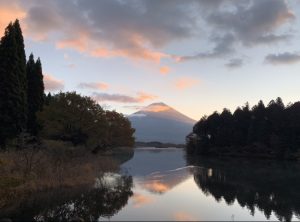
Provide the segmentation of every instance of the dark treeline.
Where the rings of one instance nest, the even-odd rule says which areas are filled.
[[[229,205],[237,203],[242,207],[246,207],[250,211],[252,215],[259,211],[264,213],[265,217],[269,220],[272,215],[276,216],[278,220],[283,221],[299,220],[300,214],[300,206],[299,202],[300,198],[299,188],[300,184],[300,171],[298,163],[285,162],[281,162],[270,160],[251,160],[226,158],[222,159],[197,157],[188,156],[187,159],[188,164],[202,167],[197,167],[193,168],[194,179],[199,188],[207,195],[212,195],[218,203],[223,200]]]
[[[134,142],[133,134],[134,132],[128,119],[124,116],[114,111],[106,111],[91,98],[79,95],[75,92],[59,93],[55,95],[45,95],[44,88],[42,66],[40,59],[35,60],[32,53],[27,62],[26,59],[24,41],[21,28],[18,19],[15,22],[8,25],[2,38],[0,44],[0,146],[0,150],[7,150],[14,146],[20,148],[26,148],[26,141],[49,140],[56,140],[69,143],[74,146],[81,145],[88,147],[90,151],[96,152],[107,148],[121,146],[133,146]],[[21,140],[21,144],[16,145],[17,141]]]
[[[18,19],[14,23],[10,23],[5,30],[5,33],[0,42],[0,124],[0,147],[4,148],[8,140],[16,137],[21,133],[27,130],[33,134],[37,134],[37,124],[35,116],[36,112],[42,109],[42,99],[44,92],[42,69],[40,60],[34,61],[33,55],[31,54],[28,62],[26,64],[26,58],[24,46],[24,42],[20,25]]]
[[[53,140],[58,140],[72,143],[72,146],[83,145],[91,151],[96,152],[100,150],[105,150],[108,148],[134,145],[134,140],[133,135],[134,131],[129,120],[121,114],[114,111],[105,110],[97,103],[89,97],[79,95],[74,92],[67,92],[54,95],[48,94],[45,100],[43,111],[38,113],[38,119],[40,124],[44,126],[40,132],[40,134],[43,138]]]
[[[97,178],[98,184],[94,187],[85,187],[87,186],[65,189],[57,189],[45,192],[37,192],[31,195],[20,198],[14,201],[13,207],[7,207],[0,210],[0,218],[11,218],[11,221],[62,221],[60,222],[69,221],[96,221],[103,217],[109,218],[116,214],[119,211],[127,204],[128,200],[133,194],[132,190],[133,182],[131,177],[127,176],[114,177],[114,178],[112,183],[106,182],[104,178]]]
[[[300,145],[300,101],[285,107],[280,97],[275,101],[271,101],[266,107],[262,101],[250,109],[248,103],[242,107],[238,107],[233,114],[227,109],[224,109],[222,113],[215,112],[209,116],[204,116],[200,121],[196,123],[193,129],[193,133],[187,136],[187,152],[190,154],[231,155],[248,156],[253,156],[267,158],[298,158],[298,152]]]

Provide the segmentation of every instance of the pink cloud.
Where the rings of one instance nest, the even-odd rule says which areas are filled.
[[[139,208],[143,206],[144,205],[149,204],[154,202],[154,198],[151,197],[143,194],[135,193],[133,197],[132,198],[133,202],[133,206],[136,208]]]
[[[101,82],[97,82],[93,83],[81,83],[77,86],[80,88],[85,89],[90,89],[103,90],[107,90],[109,87],[109,85],[105,83]]]
[[[101,102],[106,102],[106,101],[122,103],[144,103],[145,101],[152,100],[159,98],[157,96],[143,92],[139,92],[136,96],[132,96],[121,94],[116,94],[100,93],[94,92],[93,95],[93,97],[96,101]]]
[[[182,90],[193,87],[194,86],[198,84],[199,82],[198,80],[188,77],[183,77],[181,78],[176,80],[175,82],[175,86],[178,90]]]
[[[9,23],[15,21],[16,18],[21,19],[22,19],[26,17],[26,13],[21,7],[16,4],[5,4],[5,1],[4,3],[0,3],[0,27],[1,37],[4,32],[5,29]]]
[[[170,67],[166,66],[164,66],[160,67],[160,70],[159,70],[162,75],[167,75],[170,71]]]
[[[174,219],[177,221],[196,221],[196,219],[191,215],[185,212],[178,212],[174,214]]]
[[[54,91],[63,90],[64,88],[64,82],[61,80],[57,79],[54,77],[50,75],[46,74],[44,76],[44,80],[45,90],[48,91]]]

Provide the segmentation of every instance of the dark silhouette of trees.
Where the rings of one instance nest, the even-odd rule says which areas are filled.
[[[221,114],[215,112],[211,115],[207,117],[203,117],[200,121],[196,123],[193,129],[194,137],[187,136],[187,152],[191,154],[231,155],[266,157],[288,158],[297,159],[297,151],[300,146],[300,103],[298,102],[285,107],[280,97],[272,101],[267,106],[261,101],[250,110],[248,103],[242,108],[238,107],[233,114],[225,108]]]
[[[212,158],[207,158],[187,156],[188,165],[201,166],[193,168],[194,179],[199,188],[207,195],[213,196],[217,202],[224,200],[229,205],[233,204],[236,200],[241,207],[245,207],[249,209],[252,215],[258,210],[264,213],[265,217],[269,220],[272,213],[281,221],[291,221],[294,215],[299,218],[300,214],[300,208],[299,201],[300,197],[299,188],[300,185],[299,164],[292,162],[287,163],[270,160],[254,160],[248,161],[244,159]]]
[[[0,146],[4,147],[6,140],[17,136],[21,132],[26,129],[27,119],[27,95],[26,64],[26,58],[24,48],[24,42],[18,19],[14,23],[10,23],[5,30],[5,35],[1,38],[0,47],[0,97]]]
[[[36,136],[39,130],[39,126],[37,122],[36,115],[37,112],[42,110],[43,105],[44,101],[44,87],[42,70],[42,66],[39,57],[35,63],[33,54],[31,54],[28,61],[26,66],[26,70],[28,85],[27,90],[28,88],[28,117],[27,128],[30,133]]]
[[[106,111],[102,109],[102,107],[89,97],[82,96],[73,92],[69,93],[61,93],[54,95],[48,95],[46,101],[43,111],[38,114],[40,123],[43,127],[41,134],[44,138],[49,139],[67,141],[71,142],[75,146],[80,145],[84,145],[92,151],[95,152],[111,147],[124,146],[132,146],[134,142],[133,135],[134,131],[131,127],[129,120],[122,115],[114,111]]]
[[[0,214],[0,218],[9,218],[13,221],[96,221],[100,219],[100,217],[111,217],[123,208],[127,204],[128,200],[133,194],[132,190],[133,182],[131,176],[125,176],[115,175],[112,183],[105,182],[105,178],[98,178],[101,182],[100,184],[96,184],[93,188],[85,187],[77,187],[65,189],[61,188],[59,189],[35,193],[27,197],[17,200],[17,204],[13,204],[12,207],[2,208]]]

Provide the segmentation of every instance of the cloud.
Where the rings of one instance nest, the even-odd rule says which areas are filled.
[[[212,40],[215,44],[215,47],[211,50],[213,51],[206,52],[202,52],[194,55],[188,56],[182,56],[177,59],[177,61],[181,62],[183,61],[199,59],[208,59],[219,58],[227,55],[233,52],[234,51],[233,46],[235,43],[235,37],[231,34],[227,34],[221,37],[216,37],[212,38]]]
[[[238,68],[242,66],[243,64],[243,60],[241,59],[232,59],[228,61],[229,62],[224,65],[228,68],[232,68],[230,69],[234,68]]]
[[[214,44],[212,50],[205,52],[200,52],[194,55],[180,56],[178,60],[180,61],[184,61],[196,59],[209,59],[222,58],[235,52],[237,47],[241,45],[248,47],[251,46],[257,46],[263,44],[272,44],[290,39],[292,35],[284,32],[289,32],[280,30],[280,32],[276,33],[279,29],[283,29],[287,23],[288,24],[295,19],[294,13],[289,9],[286,1],[280,0],[244,0],[231,2],[230,1],[211,1],[211,3],[199,1],[199,6],[203,15],[203,20],[209,28],[207,32],[210,37],[210,42]]]
[[[286,1],[280,0],[264,0],[256,1],[258,0],[247,1],[243,0],[238,3],[234,2],[227,7],[221,7],[217,10],[215,10],[210,14],[208,15],[207,20],[209,23],[219,30],[232,33],[239,41],[245,45],[254,45],[260,42],[265,43],[264,39],[272,39],[275,41],[284,39],[280,35],[276,35],[272,32],[288,22],[295,19],[295,15],[293,13],[288,7]]]
[[[193,9],[190,3],[188,7],[180,0],[164,1],[149,1],[145,0],[137,1],[134,0],[130,1],[108,0],[99,1],[95,0],[85,1],[86,0],[66,1],[55,0],[48,2],[41,2],[36,0],[32,0],[31,6],[24,6],[27,10],[28,14],[26,22],[33,34],[39,35],[43,34],[50,35],[51,33],[58,34],[59,37],[56,42],[57,48],[70,48],[89,55],[99,57],[127,57],[135,59],[143,59],[156,61],[169,56],[161,51],[161,47],[177,39],[183,39],[193,35],[193,31],[192,27],[196,25],[193,14],[189,12]]]
[[[177,79],[175,82],[175,87],[180,90],[184,90],[185,89],[190,88],[198,84],[199,82],[198,80],[188,77],[184,77]]]
[[[95,82],[93,83],[80,83],[78,86],[78,88],[85,89],[103,90],[107,90],[109,87],[109,85],[105,83],[99,82]]]
[[[161,66],[159,70],[162,75],[167,75],[170,71],[170,67],[166,66]]]
[[[168,106],[163,105],[155,104],[144,108],[143,111],[154,112],[161,112],[166,111],[172,109]]]
[[[265,57],[265,62],[271,64],[275,65],[292,64],[300,62],[300,54],[296,53],[285,52],[285,53],[274,54],[270,54]]]
[[[174,219],[177,221],[196,221],[196,220],[193,216],[188,213],[184,212],[178,212],[174,214]]]
[[[143,184],[143,188],[144,188],[150,191],[150,192],[159,193],[164,193],[170,190],[172,188],[169,185],[164,183],[160,181],[153,180],[151,181],[146,182]]]
[[[140,110],[144,108],[146,106],[123,106],[123,108],[135,110]]]
[[[71,63],[67,65],[67,67],[72,69],[76,67],[77,66],[73,63]]]
[[[133,205],[136,209],[137,208],[143,207],[142,206],[147,204],[152,203],[154,202],[154,198],[150,197],[152,196],[147,196],[143,194],[135,193],[132,198],[133,202]]]
[[[126,103],[142,103],[149,100],[153,100],[157,98],[159,97],[153,95],[142,92],[137,93],[137,94],[135,97],[121,94],[114,94],[102,93],[98,93],[94,92],[93,95],[94,99],[99,102],[109,101],[113,102]]]
[[[57,79],[54,77],[50,75],[46,74],[44,76],[44,80],[45,90],[48,91],[56,91],[63,90],[64,88],[64,82],[61,80]]]
[[[66,1],[56,0],[48,1],[32,0],[28,1],[14,0],[2,0],[0,4],[1,21],[7,23],[6,18],[19,16],[26,28],[26,37],[42,40],[53,41],[58,49],[72,49],[89,56],[104,58],[121,57],[133,59],[142,59],[157,62],[164,58],[177,58],[181,61],[196,59],[210,59],[223,58],[229,54],[233,54],[239,46],[257,46],[263,44],[271,44],[287,40],[292,37],[288,24],[295,19],[294,13],[289,9],[287,1],[281,0],[242,0],[238,1],[216,0],[189,0],[185,1],[177,0],[95,0],[87,0]],[[191,39],[199,39],[199,49],[195,49],[196,53],[184,55],[171,55],[163,50],[171,43]],[[205,44],[213,47],[203,50],[200,43],[204,39]],[[7,15],[1,12],[9,8]]]
[[[14,20],[17,18],[21,19],[25,18],[26,14],[26,11],[25,11],[17,4],[10,1],[4,0],[2,0],[0,3],[0,27],[1,37],[4,32],[4,30],[10,22],[16,21]]]

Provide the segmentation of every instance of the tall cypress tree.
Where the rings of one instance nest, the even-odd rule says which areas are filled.
[[[27,107],[26,84],[27,86],[26,75],[26,59],[24,63],[25,56],[24,43],[18,20],[14,24],[10,23],[5,30],[5,35],[1,38],[0,47],[0,146],[5,145],[6,140],[17,136],[26,127]]]
[[[16,38],[17,51],[17,55],[18,61],[17,60],[18,66],[17,64],[18,71],[18,75],[20,83],[21,91],[20,89],[21,94],[20,97],[22,98],[20,99],[21,103],[20,118],[21,119],[22,129],[26,129],[27,125],[28,108],[27,99],[27,86],[26,65],[26,58],[24,40],[18,18],[14,23],[13,25],[15,29],[16,34],[15,38]]]
[[[29,132],[35,135],[38,133],[38,129],[39,127],[36,118],[36,113],[41,110],[44,102],[44,87],[42,70],[42,66],[39,57],[35,63],[33,54],[31,54],[27,63],[26,71],[27,75],[28,87],[27,85],[28,91],[27,90],[28,100],[28,123],[27,127]]]

